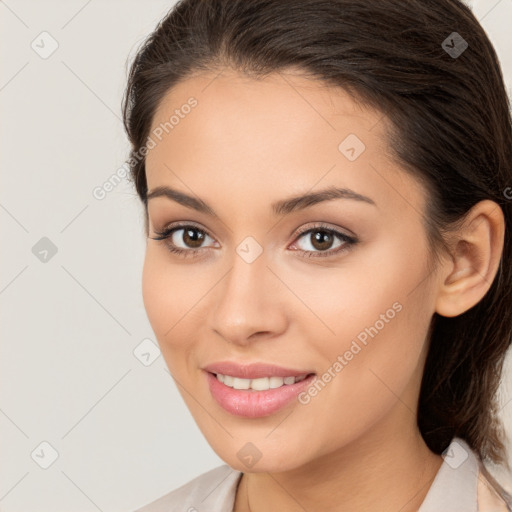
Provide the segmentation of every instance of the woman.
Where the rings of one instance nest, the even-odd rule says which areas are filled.
[[[171,375],[205,438],[226,463],[138,510],[142,512],[200,510],[229,512],[292,511],[438,511],[511,510],[511,498],[484,468],[483,460],[505,464],[504,431],[496,398],[505,354],[512,340],[511,292],[512,286],[512,134],[508,100],[495,50],[469,8],[458,0],[379,0],[182,0],[167,14],[139,51],[131,67],[123,106],[125,125],[132,146],[131,173],[144,209],[147,239],[142,298]]]

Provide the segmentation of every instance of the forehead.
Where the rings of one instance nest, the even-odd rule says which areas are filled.
[[[176,166],[194,161],[204,169],[206,159],[212,166],[221,161],[226,168],[232,164],[246,170],[254,164],[262,166],[269,165],[277,171],[281,163],[322,166],[322,154],[332,162],[339,157],[339,144],[351,133],[363,140],[367,150],[384,144],[384,123],[379,112],[361,108],[342,88],[329,87],[319,81],[307,78],[297,73],[273,73],[263,78],[255,79],[228,69],[197,74],[177,84],[164,96],[154,116],[150,132],[157,144],[148,154],[146,159],[148,172],[152,170],[154,161],[165,161]],[[192,97],[195,107],[189,107]]]
[[[311,189],[315,184],[345,186],[365,195],[390,196],[390,188],[397,188],[393,180],[414,188],[420,186],[400,171],[390,157],[386,141],[388,120],[380,111],[366,107],[354,100],[348,92],[294,72],[279,72],[257,79],[229,70],[197,74],[176,85],[163,98],[153,118],[151,133],[160,130],[161,141],[155,138],[156,145],[146,155],[148,189],[165,184],[184,185],[201,195],[238,195],[244,202],[248,195],[241,192],[242,186],[270,202],[273,189],[277,199],[282,198],[284,190],[288,194]]]
[[[339,131],[344,129],[343,123],[349,128],[374,131],[375,138],[384,136],[386,128],[385,117],[377,110],[363,106],[344,89],[327,85],[325,82],[309,78],[299,71],[277,72],[258,78],[245,75],[230,69],[221,69],[220,71],[197,73],[174,86],[162,99],[153,117],[151,131],[169,121],[170,116],[184,106],[191,97],[198,101],[191,114],[200,113],[201,121],[210,136],[216,131],[226,138],[235,134],[241,135],[254,126],[264,124],[271,133],[285,126],[296,135],[301,131],[310,136],[319,131]],[[219,129],[212,130],[212,125]],[[245,127],[240,134],[240,127]],[[334,116],[337,122],[332,123]]]

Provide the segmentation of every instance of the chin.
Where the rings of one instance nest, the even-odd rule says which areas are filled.
[[[278,441],[279,447],[272,446],[269,441],[252,441],[245,439],[246,440],[235,439],[230,441],[230,446],[223,445],[222,447],[211,445],[214,450],[221,459],[227,464],[234,469],[246,473],[278,473],[293,470],[307,463],[302,452],[301,460],[297,458],[297,452],[301,451],[288,444],[285,448],[282,441]]]

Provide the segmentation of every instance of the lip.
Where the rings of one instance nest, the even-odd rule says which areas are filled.
[[[248,418],[259,418],[272,415],[294,401],[296,406],[300,404],[296,396],[309,387],[316,378],[316,374],[310,373],[306,378],[299,382],[289,385],[284,385],[280,387],[263,391],[247,390],[238,390],[227,386],[218,380],[215,374],[205,370],[204,372],[206,377],[210,392],[215,400],[224,410],[233,415]]]
[[[202,369],[208,372],[216,374],[228,375],[239,378],[252,379],[267,377],[283,377],[307,375],[314,372],[311,370],[305,370],[279,367],[275,365],[264,363],[257,363],[243,364],[226,361],[222,361],[207,365]]]

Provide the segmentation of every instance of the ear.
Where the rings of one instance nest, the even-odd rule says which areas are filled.
[[[453,234],[453,242],[451,246],[451,261],[444,266],[440,274],[441,280],[437,298],[435,311],[439,314],[446,317],[452,317],[460,315],[478,303],[485,295],[491,286],[498,270],[504,243],[505,225],[503,212],[498,204],[489,200],[483,200],[475,205],[467,214],[462,224]]]

